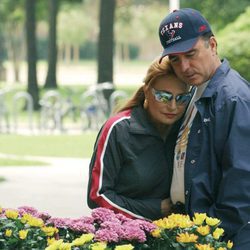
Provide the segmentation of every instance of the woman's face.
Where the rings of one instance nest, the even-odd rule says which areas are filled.
[[[162,76],[156,79],[152,84],[145,92],[146,97],[148,101],[148,105],[147,110],[153,122],[158,125],[171,125],[181,118],[184,112],[188,102],[191,98],[190,94],[184,95],[190,92],[188,92],[189,87],[184,83],[176,77],[171,75],[167,76]]]

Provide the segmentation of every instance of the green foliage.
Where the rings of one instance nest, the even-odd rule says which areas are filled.
[[[245,78],[249,81],[250,79],[250,73],[249,69],[250,65],[250,46],[249,48],[250,32],[249,28],[250,26],[250,7],[248,7],[245,12],[238,17],[234,22],[228,25],[220,32],[218,34],[219,53],[222,57],[226,57],[230,62],[231,66],[235,69]]]
[[[185,7],[194,8],[202,12],[202,13],[208,20],[212,26],[213,30],[217,31],[224,28],[229,23],[234,21],[237,17],[237,16],[241,14],[249,4],[249,0],[242,0],[238,1],[232,0],[208,0],[204,1],[196,0],[180,0],[180,4],[183,9]]]

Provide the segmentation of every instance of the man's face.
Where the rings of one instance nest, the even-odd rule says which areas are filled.
[[[197,42],[193,48],[189,51],[184,53],[174,54],[169,54],[169,58],[177,76],[183,81],[189,84],[194,85],[200,85],[210,79],[219,65],[221,64],[216,53],[216,41],[214,37],[211,37],[208,41],[204,41],[201,37]]]

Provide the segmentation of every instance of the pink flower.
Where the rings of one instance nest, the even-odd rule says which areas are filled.
[[[39,211],[34,208],[29,206],[22,206],[18,208],[18,213],[19,211],[20,216],[24,216],[22,215],[26,213],[33,215],[32,216],[42,219],[45,222],[50,218],[52,217],[47,213],[45,212],[37,212]]]
[[[74,231],[85,233],[95,233],[95,228],[93,224],[85,223],[84,223],[80,221],[76,222],[69,222],[68,224],[68,228]]]
[[[128,226],[123,225],[123,233],[122,238],[123,240],[127,240],[130,241],[135,240],[139,242],[141,242],[141,243],[146,241],[146,235],[144,231],[139,228],[141,227],[133,227],[126,225]]]
[[[119,213],[115,215],[118,220],[122,222],[120,223],[123,223],[127,221],[130,221],[131,219],[122,214]]]
[[[139,225],[141,229],[147,232],[151,232],[157,228],[157,226],[152,223],[148,221],[138,219],[134,221]]]
[[[117,233],[116,232],[105,228],[106,229],[102,229],[98,230],[95,234],[95,238],[93,238],[97,241],[102,241],[113,242],[117,242],[119,241],[119,237]]]
[[[19,214],[22,216],[24,216],[22,215],[26,213],[30,214],[35,217],[35,216],[38,212],[38,210],[32,207],[28,206],[20,206],[22,207],[18,207]]]
[[[75,221],[76,223],[80,221],[80,222],[84,223],[93,224],[94,222],[94,218],[86,216],[82,217],[81,217],[77,219],[73,219],[71,220],[73,224]]]
[[[112,218],[116,218],[116,217],[115,213],[111,210],[105,208],[99,207],[101,208],[97,208],[92,210],[92,214],[91,214],[95,221],[97,221],[99,223],[106,221],[108,221],[112,219]]]
[[[69,218],[58,218],[54,217],[56,218],[51,218],[45,223],[48,225],[52,225],[58,228],[65,228],[67,227],[70,220]]]

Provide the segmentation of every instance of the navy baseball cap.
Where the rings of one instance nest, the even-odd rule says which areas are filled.
[[[162,21],[159,28],[159,34],[161,43],[164,49],[162,56],[163,57],[170,54],[181,53],[191,50],[198,40],[199,36],[200,36],[208,32],[212,32],[209,24],[207,20],[203,17],[199,11],[189,8],[182,8],[184,9],[176,10],[165,17]]]

